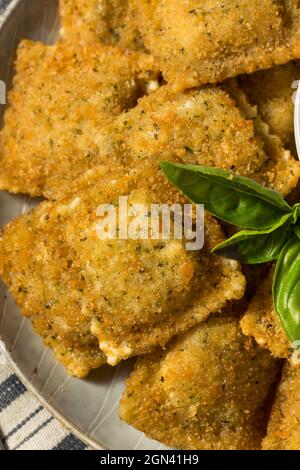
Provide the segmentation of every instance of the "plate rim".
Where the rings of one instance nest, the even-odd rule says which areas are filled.
[[[12,0],[4,9],[1,13],[0,16],[0,27],[1,29],[8,18],[18,6],[18,5],[22,3],[23,0]]]

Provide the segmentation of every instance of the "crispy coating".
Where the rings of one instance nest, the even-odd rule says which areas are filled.
[[[194,329],[170,343],[165,350],[161,350],[138,359],[134,371],[127,381],[125,390],[120,405],[120,417],[150,437],[174,448],[204,450],[217,450],[258,449],[266,429],[270,389],[275,380],[278,369],[277,363],[268,352],[258,348],[252,340],[243,336],[238,324],[238,319],[231,315],[211,318]]]
[[[215,166],[232,170],[239,174],[251,177],[285,194],[295,187],[299,178],[300,166],[281,145],[279,139],[269,135],[268,129],[257,117],[253,108],[247,104],[244,96],[237,86],[232,84],[225,91],[215,86],[174,94],[167,85],[139,100],[138,105],[120,114],[121,109],[130,107],[147,82],[154,84],[148,57],[136,53],[122,56],[122,60],[113,66],[114,79],[106,72],[114,56],[101,47],[103,62],[97,73],[92,69],[93,63],[100,60],[97,48],[83,48],[79,54],[79,59],[73,60],[73,49],[61,44],[53,50],[38,44],[31,47],[45,50],[52,57],[40,60],[42,72],[33,77],[35,52],[31,50],[29,63],[21,56],[29,57],[26,43],[24,54],[20,50],[18,63],[20,72],[17,76],[6,115],[5,126],[0,136],[0,157],[2,165],[0,176],[0,188],[16,192],[23,192],[55,199],[66,193],[77,178],[97,165],[123,166],[125,172],[135,169],[142,169],[152,161],[154,175],[161,160],[171,160]],[[116,54],[119,58],[119,51],[110,48]],[[91,96],[91,89],[96,90]]]
[[[300,450],[300,397],[299,393],[300,381],[300,369],[291,367],[290,365],[286,364],[283,369],[282,377],[278,387],[276,397],[272,409],[267,435],[263,441],[263,450]]]
[[[292,363],[294,359],[293,349],[281,325],[279,317],[276,313],[274,308],[272,296],[272,283],[274,275],[274,269],[272,268],[268,277],[264,280],[250,303],[247,311],[241,321],[241,327],[244,334],[255,338],[258,344],[262,347],[269,349],[276,358],[288,358]]]
[[[60,13],[62,26],[61,33],[62,37],[70,38],[75,36],[76,40],[82,43],[92,42],[92,43],[100,41],[108,45],[117,46],[124,49],[139,50],[144,49],[142,40],[129,11],[128,0],[60,0]]]
[[[176,91],[203,84],[219,82],[227,78],[284,63],[300,57],[300,35],[299,31],[300,15],[298,0],[236,0],[162,0],[129,0],[133,16],[144,40],[145,45],[157,59],[162,69],[166,81],[170,82]]]
[[[286,195],[296,186],[300,175],[300,164],[291,156],[290,152],[283,149],[279,138],[270,135],[267,127],[257,115],[256,109],[248,104],[244,95],[235,84],[226,84],[226,90],[210,87],[183,93],[173,94],[168,87],[162,87],[150,96],[140,99],[137,106],[125,113],[121,114],[104,129],[98,141],[102,153],[101,164],[109,161],[110,165],[123,165],[124,171],[143,171],[145,177],[155,176],[159,170],[159,163],[163,160],[178,161],[219,167],[231,170],[238,174],[251,177],[263,184],[273,188]],[[93,168],[79,179],[64,186],[50,188],[45,192],[48,197],[60,197],[68,191],[75,191],[83,185],[89,184],[87,180],[93,181]]]
[[[48,228],[42,214],[39,226],[32,213],[11,223],[7,228],[4,237],[0,239],[0,271],[4,281],[8,285],[15,300],[22,310],[22,314],[31,320],[35,331],[41,336],[46,346],[52,348],[58,361],[65,365],[69,374],[82,378],[86,376],[91,369],[97,368],[106,362],[105,356],[100,350],[97,338],[91,334],[89,318],[84,313],[85,304],[82,296],[83,282],[76,266],[72,265],[74,254],[72,247],[60,244],[59,240],[63,237],[64,230],[62,226]],[[43,204],[38,213],[44,212],[46,219],[47,215],[47,204]],[[70,271],[67,278],[65,274],[66,270]],[[57,236],[57,243],[52,242]]]
[[[148,352],[158,345],[164,345],[173,335],[182,332],[206,319],[211,312],[219,311],[229,300],[242,298],[245,288],[245,280],[239,268],[238,263],[212,256],[209,249],[224,239],[219,226],[210,216],[206,216],[205,231],[205,247],[199,251],[186,251],[184,240],[147,240],[99,239],[96,229],[101,218],[96,215],[99,204],[119,204],[119,196],[129,195],[128,203],[148,204],[157,202],[169,203],[182,201],[181,196],[161,175],[144,180],[140,176],[116,178],[114,169],[110,178],[104,169],[98,176],[97,183],[55,203],[43,203],[33,211],[11,223],[4,232],[0,249],[0,272],[24,314],[32,318],[39,334],[46,337],[51,336],[54,327],[60,340],[64,338],[65,323],[77,325],[80,332],[82,321],[90,322],[92,333],[97,337],[109,363],[114,366],[119,360],[135,355]],[[68,364],[68,358],[64,362],[72,373],[76,373],[76,366]],[[42,329],[35,317],[44,319]],[[51,325],[51,333],[48,332],[47,325]]]
[[[296,91],[293,87],[293,82],[300,79],[300,64],[297,60],[284,65],[275,67],[269,70],[259,71],[252,75],[245,75],[239,79],[239,84],[245,91],[250,101],[257,106],[260,114],[264,120],[269,126],[271,132],[277,135],[281,138],[283,145],[296,155],[296,151],[294,133],[294,114],[293,95]]]
[[[289,152],[283,149],[279,139],[270,135],[267,127],[258,117],[255,110],[246,103],[245,97],[233,83],[224,90],[214,87],[208,87],[183,93],[173,94],[168,87],[161,87],[157,92],[141,99],[136,107],[120,115],[106,128],[101,145],[102,151],[111,160],[115,157],[127,167],[143,168],[146,162],[152,161],[155,173],[161,160],[173,160],[230,169],[238,174],[251,177],[285,194],[289,193],[296,185],[299,179],[300,165]]]
[[[299,180],[299,162],[293,156],[290,151],[285,149],[279,136],[271,133],[269,126],[263,119],[256,106],[250,103],[246,94],[240,87],[236,79],[228,79],[222,86],[236,102],[239,108],[244,114],[247,119],[251,119],[253,125],[255,138],[262,141],[264,150],[267,160],[255,175],[250,175],[260,183],[276,190],[285,196],[289,195],[296,187]],[[296,197],[297,193],[296,189],[293,197]]]
[[[258,114],[254,121],[255,134],[262,139],[265,154],[267,157],[267,161],[256,174],[252,176],[255,179],[260,183],[273,189],[285,196],[287,196],[296,188],[299,181],[300,174],[299,172],[300,168],[299,161],[295,159],[289,150],[285,150],[280,139],[277,135],[270,134],[268,125],[267,125]]]
[[[100,148],[98,143],[102,129],[115,115],[135,105],[137,98],[145,92],[147,84],[152,76],[152,62],[150,58],[136,53],[125,53],[115,48],[98,45],[88,46],[79,48],[76,43],[63,42],[51,47],[23,40],[18,50],[14,86],[9,98],[10,105],[5,114],[5,124],[0,136],[0,188],[14,192],[23,192],[35,196],[44,195],[48,186],[60,188],[79,176],[99,159]]]

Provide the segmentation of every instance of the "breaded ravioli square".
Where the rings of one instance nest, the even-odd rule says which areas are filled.
[[[203,84],[219,82],[227,78],[284,63],[300,57],[300,12],[298,0],[201,0],[133,0],[129,0],[132,14],[141,33],[145,45],[157,59],[164,74],[165,80],[171,83],[174,89],[181,90]]]
[[[98,162],[101,152],[99,145],[102,128],[117,114],[134,106],[137,100],[146,90],[148,81],[152,75],[152,62],[150,57],[131,52],[125,53],[115,48],[98,44],[80,47],[74,42],[61,42],[54,46],[49,46],[24,40],[19,47],[13,88],[9,95],[9,105],[6,111],[4,126],[0,134],[0,189],[16,193],[20,192],[36,196],[46,195],[48,187],[62,188]]]
[[[69,332],[76,337],[77,327],[80,341],[80,331],[87,332],[81,325],[90,324],[91,337],[97,337],[108,363],[115,366],[121,359],[148,352],[158,345],[163,345],[173,336],[205,320],[211,313],[219,311],[229,300],[242,298],[245,288],[245,280],[237,262],[211,256],[210,249],[224,239],[218,223],[207,215],[205,222],[205,245],[200,251],[187,251],[184,239],[149,237],[117,237],[100,238],[98,230],[101,219],[97,209],[109,204],[118,207],[120,203],[120,196],[127,197],[128,214],[132,206],[144,204],[147,213],[151,204],[160,203],[170,204],[183,202],[180,195],[166,180],[163,175],[157,174],[155,181],[148,181],[137,175],[117,178],[115,169],[109,176],[104,169],[93,184],[57,202],[44,202],[37,208],[8,225],[0,242],[0,272],[24,314],[32,319],[36,329],[56,351],[56,346],[50,341],[53,335],[63,344],[65,332],[68,333],[67,325],[75,325]],[[58,355],[58,359],[64,362],[72,373],[77,367]],[[117,216],[117,234],[124,227]],[[128,217],[128,228],[132,220]]]
[[[190,163],[229,169],[239,175],[248,176],[286,195],[296,186],[299,179],[300,165],[282,145],[278,137],[271,136],[267,127],[262,121],[254,108],[248,104],[245,94],[233,83],[224,90],[219,87],[209,86],[180,93],[173,93],[169,86],[164,86],[154,93],[140,99],[137,106],[118,116],[109,124],[101,135],[102,139],[101,145],[103,160],[105,155],[112,161],[122,162],[126,168],[144,168],[146,164],[153,163],[154,175],[159,169],[159,163],[163,160],[178,161],[184,163]]]
[[[296,151],[294,131],[294,109],[293,96],[295,92],[295,81],[300,79],[300,61],[292,61],[287,64],[275,67],[267,70],[259,71],[251,75],[246,75],[239,78],[239,84],[246,93],[250,102],[258,107],[258,110],[263,119],[269,126],[270,132],[279,136],[285,148],[288,148],[295,155],[297,155]]]
[[[252,340],[242,335],[237,318],[233,315],[223,315],[212,317],[191,331],[169,343],[165,349],[138,359],[133,372],[127,381],[121,401],[119,414],[122,419],[151,438],[178,449],[207,450],[233,450],[258,449],[265,434],[268,416],[269,394],[278,372],[278,364],[267,351],[258,348]]]
[[[297,185],[300,173],[300,164],[294,158],[289,151],[284,149],[279,138],[270,134],[268,127],[261,119],[256,109],[248,103],[246,96],[233,81],[222,88],[210,86],[181,93],[173,93],[168,86],[163,86],[155,92],[140,99],[137,106],[119,115],[106,126],[98,136],[98,144],[101,149],[101,163],[108,162],[114,166],[122,165],[125,172],[138,170],[143,173],[144,179],[155,180],[161,160],[174,161],[211,166],[227,169],[239,175],[247,176],[286,195]],[[46,195],[51,198],[61,197],[68,191],[89,183],[88,178],[93,179],[93,167],[76,181],[69,181],[68,185],[48,187]]]
[[[278,386],[277,391],[270,418],[267,435],[263,441],[263,450],[300,450],[300,397],[299,393],[300,381],[300,369],[292,367],[286,363],[283,369],[282,376]]]
[[[241,326],[242,330],[245,335],[253,337],[260,346],[269,349],[274,356],[278,358],[286,358],[293,362],[295,357],[294,351],[283,329],[278,315],[275,310],[272,295],[272,285],[274,274],[274,269],[272,268],[268,277],[264,280],[251,301],[247,310],[241,321]]]
[[[144,49],[143,43],[134,21],[130,14],[129,9],[128,0],[60,0],[61,33],[62,37],[68,38],[72,37],[82,44],[89,42],[103,42],[104,44],[116,46],[124,49],[139,50]]]
[[[158,85],[151,58],[138,53],[120,54],[119,50],[105,46],[87,46],[78,53],[64,42],[52,49],[38,44],[29,46],[26,42],[24,51],[20,50],[18,64],[20,71],[17,75],[5,119],[5,125],[0,135],[0,189],[45,196],[51,200],[63,196],[82,174],[91,172],[96,165],[123,166],[125,172],[135,169],[143,170],[152,161],[154,175],[158,172],[160,161],[167,160],[206,165],[230,169],[238,174],[251,177],[285,194],[289,193],[296,185],[299,178],[300,166],[288,151],[284,150],[279,140],[270,136],[267,127],[261,123],[237,86],[228,90],[212,86],[175,94],[167,85],[140,99],[135,107],[138,96],[147,92],[147,86]],[[34,58],[38,56],[37,51],[41,53],[40,65],[41,71],[35,76]]]

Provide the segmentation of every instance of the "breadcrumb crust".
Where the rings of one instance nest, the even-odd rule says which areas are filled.
[[[275,67],[267,70],[259,71],[252,75],[245,75],[239,79],[239,84],[245,91],[250,101],[258,107],[258,112],[269,126],[270,132],[279,136],[285,148],[289,149],[293,155],[297,156],[294,133],[294,109],[293,96],[295,92],[295,85],[292,84],[300,78],[300,65],[299,61],[292,61],[287,64]]]
[[[158,61],[163,71],[165,80],[177,91],[208,83],[216,83],[243,73],[251,73],[257,70],[282,64],[300,57],[300,12],[297,0],[226,0],[205,0],[201,2],[194,0],[130,0],[131,11],[146,46]]]
[[[166,349],[138,359],[134,371],[128,379],[120,404],[119,414],[122,419],[150,437],[170,446],[181,449],[204,450],[233,450],[258,449],[265,432],[268,416],[268,396],[278,374],[278,364],[267,351],[258,348],[252,340],[242,335],[238,323],[238,319],[231,315],[223,315],[212,318],[169,344]]]
[[[267,435],[263,441],[262,450],[299,450],[300,444],[300,399],[299,395],[300,377],[300,369],[291,367],[290,365],[286,364],[283,369],[282,377],[277,389],[277,392],[273,406],[269,423]]]
[[[97,235],[97,209],[100,204],[119,204],[119,196],[129,196],[129,203],[141,203],[146,204],[183,202],[181,196],[167,181],[162,174],[156,175],[155,181],[145,181],[138,175],[123,177],[117,175],[115,170],[100,169],[95,183],[57,202],[45,202],[7,226],[0,241],[0,272],[24,315],[31,318],[37,331],[55,351],[58,359],[64,363],[73,375],[84,376],[92,368],[103,362],[103,355],[99,352],[94,362],[94,341],[96,336],[108,362],[112,365],[131,356],[148,352],[158,345],[163,345],[173,336],[205,320],[211,313],[219,311],[229,300],[242,298],[245,288],[245,280],[237,262],[211,256],[210,249],[224,239],[218,223],[207,214],[205,224],[205,247],[199,252],[185,250],[184,240],[129,240],[115,239],[101,240]],[[74,351],[73,356],[60,354],[58,348]],[[85,362],[82,366],[80,352],[83,347],[86,352]]]

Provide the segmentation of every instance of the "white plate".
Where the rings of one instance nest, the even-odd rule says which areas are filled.
[[[132,366],[132,360],[116,368],[103,367],[93,373],[85,380],[68,377],[63,366],[57,363],[51,351],[45,348],[39,337],[35,335],[28,320],[22,317],[13,300],[7,292],[3,284],[0,284],[0,336],[4,341],[17,373],[25,384],[49,410],[74,433],[94,448],[101,449],[159,449],[164,448],[159,443],[146,439],[143,434],[124,424],[117,416],[118,402],[124,386],[124,380],[128,375]],[[57,0],[14,0],[0,21],[0,80],[4,80],[9,85],[11,81],[14,56],[18,42],[24,37],[45,42],[54,42],[59,27],[57,15]],[[0,192],[0,227],[38,203],[25,197],[12,196],[6,193]],[[0,106],[0,120],[5,106]]]

